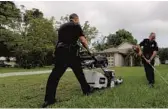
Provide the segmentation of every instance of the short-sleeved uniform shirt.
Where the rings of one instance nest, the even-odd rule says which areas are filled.
[[[158,51],[158,46],[156,41],[150,41],[149,39],[145,39],[141,42],[140,43],[139,45],[142,47],[143,47],[143,54],[146,58],[150,58],[152,56],[153,52],[154,51]]]
[[[71,44],[76,43],[80,36],[84,36],[83,30],[82,29],[80,25],[79,24],[75,24],[75,23],[71,21],[69,22],[64,24],[59,28],[58,33],[58,40],[59,42],[63,42],[67,44]]]
[[[55,52],[54,55],[55,53],[55,62],[56,62],[55,64],[65,63],[69,63],[70,61],[70,63],[74,62],[79,61],[79,56],[77,55],[79,47],[77,43],[78,40],[80,36],[84,36],[84,34],[80,25],[79,24],[75,24],[75,23],[71,21],[71,22],[66,23],[62,25],[61,26],[58,31],[58,41]]]

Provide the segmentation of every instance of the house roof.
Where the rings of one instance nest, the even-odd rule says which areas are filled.
[[[133,45],[130,43],[126,42],[121,44],[115,48],[112,48],[106,49],[102,51],[98,52],[99,53],[118,53],[125,54],[129,52],[127,51],[131,48],[123,49],[118,49],[120,46],[126,43]]]
[[[114,48],[110,48],[108,49],[107,49],[103,51],[97,52],[100,53],[119,53],[126,54],[128,51],[128,49],[120,49]]]
[[[98,54],[101,53],[99,54],[104,53],[114,53],[127,54],[129,52],[130,48],[123,49],[119,49],[119,46],[120,48],[123,44],[127,43],[131,45],[134,45],[128,42],[123,42],[125,43],[122,43],[118,46],[115,48],[111,48],[103,50],[104,51],[97,52]],[[159,55],[156,55],[157,58],[159,58]]]
[[[132,43],[128,42],[122,42],[121,44],[116,47],[116,48],[120,48],[122,45],[128,43],[126,44],[134,45]]]

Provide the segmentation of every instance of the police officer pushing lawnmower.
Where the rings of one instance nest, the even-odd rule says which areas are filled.
[[[158,46],[156,41],[155,40],[155,33],[152,32],[149,37],[150,38],[145,39],[141,42],[140,43],[138,46],[134,46],[134,49],[137,51],[138,55],[142,57],[142,60],[146,74],[146,77],[148,81],[149,85],[149,87],[152,87],[150,88],[154,87],[155,80],[154,69],[152,66],[154,66],[155,61],[154,59],[156,55],[158,50]],[[143,51],[141,51],[141,47],[143,47]]]
[[[55,97],[56,93],[56,90],[60,79],[68,67],[72,68],[72,69],[80,84],[84,95],[88,95],[93,92],[93,89],[90,87],[85,78],[82,68],[79,55],[78,56],[79,47],[77,43],[78,39],[84,47],[89,51],[87,41],[79,24],[79,18],[77,14],[71,14],[69,17],[69,22],[64,24],[59,28],[58,33],[58,41],[56,46],[55,55],[55,66],[50,74],[47,82],[46,91],[44,102],[44,103],[42,106],[43,108],[49,106],[47,105],[54,104],[56,101]]]

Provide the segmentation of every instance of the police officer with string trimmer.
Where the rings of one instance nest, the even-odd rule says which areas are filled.
[[[142,60],[146,74],[146,77],[148,81],[149,85],[149,87],[152,87],[150,88],[154,87],[155,79],[154,70],[155,70],[153,66],[154,66],[155,61],[154,59],[157,54],[158,50],[158,46],[156,41],[155,40],[155,33],[152,32],[149,37],[150,38],[145,39],[141,42],[140,43],[137,47],[136,45],[135,48],[138,52],[138,55],[142,57]],[[143,49],[141,52],[141,47],[143,47]]]

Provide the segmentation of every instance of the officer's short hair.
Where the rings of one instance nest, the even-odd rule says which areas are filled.
[[[69,16],[69,20],[74,19],[76,17],[78,17],[78,15],[74,13]]]
[[[151,31],[150,36],[156,33],[152,32]]]

